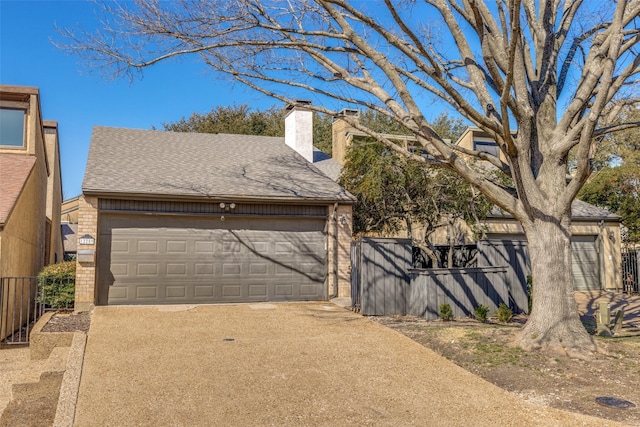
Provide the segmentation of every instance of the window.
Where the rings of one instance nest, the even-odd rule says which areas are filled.
[[[20,109],[0,108],[0,146],[9,147],[24,147],[24,123],[25,111]]]
[[[474,141],[475,149],[477,151],[484,152],[490,154],[494,156],[499,157],[499,149],[498,145],[494,142],[482,141]]]

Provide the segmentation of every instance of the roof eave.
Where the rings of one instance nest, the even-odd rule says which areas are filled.
[[[241,203],[266,203],[264,202],[291,204],[301,203],[310,204],[331,204],[336,203],[352,205],[356,202],[355,198],[349,194],[343,197],[311,198],[300,197],[296,198],[286,197],[263,196],[211,195],[204,195],[200,196],[194,195],[167,194],[155,193],[141,193],[121,192],[110,190],[85,189],[83,191],[83,195],[91,197],[106,198],[115,198],[129,200],[164,200],[193,201],[197,202],[208,201],[214,202],[221,201],[231,201]]]

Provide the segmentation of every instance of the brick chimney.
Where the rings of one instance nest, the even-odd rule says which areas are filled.
[[[352,137],[348,137],[349,133],[356,130],[342,118],[347,116],[354,120],[359,120],[359,111],[354,109],[343,109],[335,119],[332,125],[332,158],[341,165],[344,166],[347,148],[351,145]]]
[[[299,153],[308,161],[313,163],[313,112],[304,106],[310,105],[312,101],[304,100],[296,100],[294,105],[289,104],[286,108],[288,112],[285,118],[285,143]]]

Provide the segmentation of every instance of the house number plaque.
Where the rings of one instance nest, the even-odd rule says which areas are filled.
[[[91,245],[95,244],[95,238],[87,234],[84,235],[78,239],[78,243],[82,245]]]

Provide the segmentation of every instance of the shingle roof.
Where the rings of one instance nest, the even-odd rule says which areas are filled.
[[[286,145],[283,138],[243,135],[187,133],[100,127],[94,127],[82,190],[89,193],[120,193],[163,196],[222,197],[245,199],[336,201],[353,202],[355,198]]]
[[[74,253],[77,252],[77,237],[78,224],[74,223],[62,223],[61,226],[63,241],[64,252]]]
[[[619,221],[621,218],[617,215],[610,212],[607,209],[592,205],[581,200],[575,199],[572,203],[572,220],[606,220]],[[494,206],[488,216],[490,218],[512,218],[512,216],[496,206]]]
[[[32,156],[17,154],[0,154],[0,225],[5,224],[8,219],[32,169],[36,162],[36,158]]]
[[[333,180],[337,182],[340,176],[342,169],[342,165],[335,160],[330,156],[314,147],[313,156],[313,165],[326,175]]]

